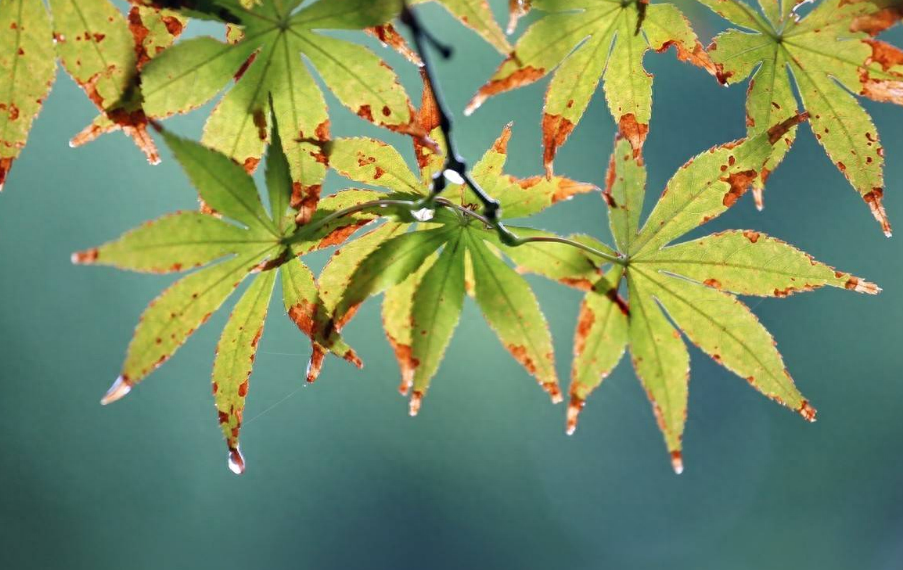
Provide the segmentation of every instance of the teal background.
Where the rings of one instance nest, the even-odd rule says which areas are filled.
[[[240,479],[229,472],[212,401],[209,378],[214,347],[227,313],[222,311],[167,364],[121,402],[103,409],[97,401],[115,377],[138,315],[171,278],[70,265],[71,252],[101,243],[160,213],[196,207],[195,195],[171,157],[153,169],[120,133],[74,150],[66,142],[94,117],[91,104],[66,76],[61,76],[0,199],[0,526],[0,567],[12,569],[413,568],[830,570],[903,568],[903,435],[900,330],[903,313],[903,249],[899,238],[885,239],[864,205],[804,127],[792,154],[770,180],[764,213],[756,213],[750,197],[704,230],[751,227],[792,242],[826,262],[879,283],[885,292],[877,298],[831,289],[780,300],[749,300],[775,338],[799,386],[820,411],[814,426],[767,400],[695,349],[685,450],[686,473],[674,476],[648,403],[626,362],[593,394],[575,437],[564,436],[564,406],[552,406],[533,380],[507,355],[471,303],[418,419],[411,419],[398,393],[398,368],[379,326],[379,302],[368,303],[346,334],[367,363],[363,373],[332,359],[317,384],[301,389],[309,346],[273,303],[251,387],[242,444],[250,467]],[[654,118],[646,148],[650,203],[676,168],[700,150],[742,136],[745,87],[723,88],[704,72],[677,62],[672,52],[646,57],[656,76]],[[541,172],[538,126],[546,81],[488,102],[474,117],[457,122],[458,143],[472,161],[480,156],[510,119],[515,122],[509,170],[523,176]],[[438,36],[456,45],[456,57],[439,68],[450,106],[459,111],[501,58],[434,5],[421,8]],[[556,163],[559,173],[601,185],[614,133],[601,91]],[[903,111],[866,101],[886,146],[887,208],[892,221],[903,229]],[[579,293],[531,277],[555,335],[559,373],[567,379]],[[561,232],[585,231],[608,240],[605,208],[599,196],[583,196],[547,211],[536,225]],[[405,146],[403,139],[365,125],[331,99],[335,134],[372,134]],[[208,108],[166,122],[175,130],[198,137]],[[692,5],[686,7],[705,42],[721,28],[718,20]],[[416,95],[416,71],[393,54],[385,53]],[[193,33],[221,33],[213,26],[192,25]],[[342,180],[331,175],[329,189],[342,188]],[[501,19],[506,2],[492,1]],[[900,46],[900,29],[888,36]]]

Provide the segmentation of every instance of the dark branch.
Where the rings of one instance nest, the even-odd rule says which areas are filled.
[[[446,188],[450,177],[456,182],[462,182],[470,188],[482,203],[484,216],[499,235],[503,243],[513,246],[518,244],[519,239],[504,226],[500,218],[501,210],[499,202],[490,197],[471,176],[466,162],[457,151],[457,147],[453,137],[453,122],[447,105],[438,83],[432,58],[427,46],[429,44],[436,48],[444,58],[450,57],[452,50],[434,38],[422,24],[414,11],[410,9],[406,0],[402,0],[403,7],[401,15],[401,20],[411,32],[415,48],[423,62],[425,76],[433,91],[440,120],[440,128],[447,144],[447,157],[443,169],[434,176],[431,194],[424,202],[424,206],[429,207],[433,205],[436,199]]]

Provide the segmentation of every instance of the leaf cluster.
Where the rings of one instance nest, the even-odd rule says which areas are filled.
[[[447,50],[421,26],[415,12],[429,0],[134,0],[127,22],[109,0],[48,0],[53,16],[40,1],[12,0],[0,5],[0,54],[9,72],[0,78],[0,182],[21,150],[59,59],[103,113],[74,142],[80,143],[120,127],[156,162],[156,149],[146,127],[155,127],[199,194],[200,210],[170,214],[127,233],[115,241],[74,254],[73,261],[141,272],[185,274],[150,304],[140,319],[118,378],[103,403],[119,400],[168,359],[234,294],[240,295],[219,339],[211,387],[233,472],[245,470],[239,440],[252,369],[273,293],[278,290],[286,315],[312,343],[307,382],[316,380],[329,353],[360,367],[361,360],[341,335],[361,304],[383,293],[383,327],[399,363],[402,394],[410,394],[410,414],[417,414],[470,297],[507,351],[555,402],[563,400],[551,337],[542,309],[523,273],[533,273],[585,292],[575,332],[566,430],[572,434],[587,399],[629,351],[635,374],[647,393],[676,472],[683,470],[682,440],[687,414],[690,357],[687,341],[763,394],[813,421],[816,410],[796,387],[770,334],[740,297],[782,297],[827,286],[870,294],[881,292],[877,285],[831,267],[775,237],[745,228],[685,241],[686,234],[729,211],[751,189],[760,209],[766,181],[791,149],[801,124],[806,123],[890,236],[882,199],[884,154],[876,127],[855,96],[903,104],[903,52],[876,36],[901,21],[903,6],[898,0],[822,0],[810,8],[793,0],[698,0],[734,25],[705,48],[675,2],[640,0],[511,0],[508,33],[533,9],[537,13],[513,47],[484,0],[434,0],[503,55],[503,60],[466,109],[471,114],[489,99],[551,75],[542,112],[543,174],[521,179],[505,172],[511,125],[471,169],[456,152],[450,113],[438,92],[428,49]],[[672,49],[678,58],[727,85],[749,80],[745,138],[714,147],[689,160],[674,174],[644,220],[647,172],[642,150],[651,125],[653,78],[644,68],[644,56]],[[555,174],[554,159],[601,88],[618,131],[603,188]],[[524,220],[577,195],[608,212],[612,246],[588,235],[561,236],[532,227]],[[333,138],[322,85],[361,119],[410,138],[418,166],[412,171],[398,149],[372,137]],[[393,70],[365,46],[329,33],[338,30],[368,33],[421,67],[425,87],[417,109]],[[199,143],[180,138],[157,121],[197,109],[218,96]],[[189,17],[221,22],[225,36],[176,40]],[[303,256],[334,247],[327,266],[315,277]],[[345,178],[345,190],[323,197],[323,180],[330,169]],[[412,48],[392,23],[398,16],[414,37]],[[259,191],[251,175],[263,165],[265,186]]]

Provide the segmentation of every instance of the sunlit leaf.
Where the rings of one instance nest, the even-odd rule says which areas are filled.
[[[56,71],[56,62],[50,17],[43,3],[32,0],[5,0],[0,5],[0,70],[0,116],[0,189],[1,191],[13,162],[19,155],[26,142],[34,120],[50,90]]]
[[[487,98],[535,82],[554,71],[546,97],[542,123],[545,167],[549,175],[552,171],[552,164],[559,147],[563,145],[583,115],[600,80],[604,80],[604,89],[609,108],[622,133],[639,153],[648,132],[652,103],[652,76],[643,68],[643,56],[648,50],[663,51],[674,45],[679,58],[714,72],[714,68],[687,21],[674,5],[666,3],[649,5],[645,0],[557,0],[531,1],[533,8],[550,12],[528,28],[508,57],[468,106],[467,113],[475,111]]]
[[[318,33],[322,30],[339,29],[358,30],[387,22],[401,9],[401,3],[393,0],[322,0],[300,7],[298,1],[265,0],[251,7],[227,7],[237,24],[229,29],[242,31],[234,42],[222,42],[206,36],[183,41],[150,62],[142,73],[142,88],[147,113],[157,118],[187,112],[209,101],[235,79],[234,85],[219,102],[206,123],[203,142],[227,155],[253,172],[271,138],[269,99],[284,134],[281,140],[289,164],[293,186],[292,206],[299,211],[299,222],[308,221],[316,207],[326,169],[322,145],[330,139],[330,124],[325,99],[301,56],[311,63],[321,78],[340,102],[363,118],[381,126],[404,132],[414,132],[410,103],[394,72],[365,47]],[[213,1],[207,10],[214,15],[219,5]]]
[[[853,94],[877,101],[903,104],[903,50],[872,37],[900,20],[902,12],[889,0],[824,0],[816,5],[809,14],[801,18],[791,14],[792,2],[786,1],[780,13],[773,5],[762,15],[743,0],[699,0],[745,31],[731,29],[715,38],[709,49],[720,79],[727,84],[739,83],[751,76],[747,108],[747,128],[752,136],[797,113],[797,104],[794,89],[800,94],[802,107],[809,113],[812,132],[832,161],[861,195],[885,233],[890,236],[890,226],[882,201],[884,189],[884,154],[875,124]],[[755,181],[758,206],[762,205],[762,189],[768,176],[782,160],[795,138],[794,129],[787,134]]]
[[[242,425],[246,398],[249,390],[249,382],[257,352],[257,348],[263,332],[268,307],[275,281],[275,272],[269,271],[255,278],[235,307],[224,329],[216,350],[212,378],[212,384],[219,423],[225,437],[230,455],[229,466],[237,474],[244,472],[245,464],[239,446],[239,435]]]
[[[638,226],[646,183],[645,167],[626,141],[617,141],[612,157],[606,194],[612,227],[621,260],[592,285],[583,302],[577,326],[567,431],[573,432],[587,397],[613,369],[628,346],[636,374],[647,392],[677,473],[683,469],[682,440],[686,420],[689,355],[680,331],[714,360],[769,397],[814,421],[815,410],[796,388],[770,335],[747,307],[736,298],[736,294],[781,297],[827,285],[875,295],[879,287],[846,273],[838,272],[785,243],[752,230],[723,232],[673,246],[667,244],[726,212],[744,195],[771,157],[772,148],[805,117],[796,116],[750,138],[711,149],[693,158],[675,173],[644,225]],[[554,278],[555,274],[528,264],[526,269]],[[628,298],[622,298],[622,278],[626,277]]]

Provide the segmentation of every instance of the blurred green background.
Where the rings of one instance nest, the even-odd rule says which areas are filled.
[[[240,479],[229,472],[210,392],[211,357],[227,311],[222,311],[169,362],[122,402],[103,409],[97,402],[116,375],[140,311],[173,278],[71,266],[70,252],[96,245],[165,212],[196,207],[195,194],[172,159],[153,169],[121,133],[72,151],[67,141],[94,117],[93,107],[68,78],[59,80],[0,199],[0,386],[0,489],[0,567],[13,569],[308,568],[728,569],[903,569],[903,432],[900,333],[903,314],[903,249],[899,238],[885,239],[860,198],[837,172],[805,127],[787,161],[770,180],[764,213],[756,213],[750,197],[704,230],[751,227],[788,240],[826,262],[877,282],[885,291],[877,298],[833,290],[749,303],[775,336],[796,382],[820,411],[814,426],[764,398],[694,348],[684,475],[674,476],[643,391],[625,361],[590,399],[575,437],[564,436],[564,406],[556,406],[506,353],[471,303],[419,417],[413,420],[398,393],[398,368],[379,326],[379,302],[368,303],[346,334],[367,363],[363,373],[332,359],[317,384],[301,389],[309,346],[274,304],[252,381],[242,445],[250,466]],[[680,64],[671,52],[645,60],[656,76],[654,118],[646,149],[650,202],[678,166],[707,147],[743,136],[745,87],[723,88],[701,70]],[[515,121],[509,170],[521,176],[540,173],[539,120],[546,81],[488,102],[476,115],[455,125],[461,146],[471,160],[478,158],[509,120]],[[442,85],[453,108],[459,111],[501,58],[434,5],[421,8],[433,31],[458,49],[454,59],[440,65]],[[601,185],[615,130],[600,93],[558,160],[558,172]],[[903,227],[903,109],[866,102],[887,147],[887,210],[899,229]],[[552,326],[561,376],[567,379],[579,293],[531,278]],[[549,210],[536,224],[562,233],[584,231],[608,239],[605,208],[599,196],[584,196]],[[366,133],[406,146],[402,139],[370,127],[330,100],[336,135]],[[167,122],[173,129],[197,138],[210,107]],[[723,24],[693,4],[685,6],[706,43]],[[417,72],[392,53],[383,52],[417,95]],[[221,34],[217,27],[192,24],[191,32]],[[329,190],[342,188],[342,180],[331,174]],[[501,19],[507,3],[492,1]]]

